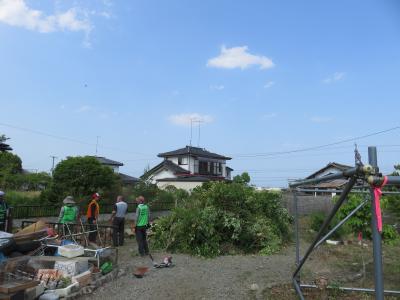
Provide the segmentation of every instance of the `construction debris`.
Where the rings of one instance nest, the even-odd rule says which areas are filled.
[[[103,284],[125,273],[115,268],[118,264],[117,250],[111,247],[94,245],[93,249],[87,247],[86,242],[82,246],[80,242],[86,241],[86,232],[77,232],[69,229],[67,224],[61,224],[63,230],[66,234],[59,235],[43,221],[39,221],[13,234],[0,232],[0,299],[25,299],[30,300],[39,299],[43,300],[56,299],[71,299],[82,294],[90,293]],[[99,241],[103,242],[99,235]]]

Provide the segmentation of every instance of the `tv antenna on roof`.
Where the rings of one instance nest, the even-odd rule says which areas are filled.
[[[200,147],[200,143],[201,129],[201,123],[205,121],[199,120],[195,121],[198,122],[198,147]]]
[[[190,146],[192,146],[193,132],[193,123],[198,123],[198,146],[197,144],[198,148],[200,145],[201,127],[201,123],[205,122],[204,121],[200,119],[192,118],[190,118],[190,124],[191,128],[190,135]]]

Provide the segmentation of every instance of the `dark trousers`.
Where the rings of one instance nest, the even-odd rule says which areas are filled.
[[[147,230],[145,226],[136,226],[135,232],[136,234],[136,238],[138,246],[138,249],[141,256],[148,255],[149,253],[148,245],[147,240],[147,235],[146,230]]]
[[[5,227],[6,223],[5,220],[1,220],[0,223],[0,231],[7,231],[7,228],[5,228],[6,226]]]
[[[124,230],[125,218],[118,217],[114,217],[113,222],[114,229],[113,230],[113,243],[115,247],[119,246],[123,246],[124,242]]]
[[[88,220],[88,224],[90,224],[89,229],[90,231],[94,231],[98,229],[97,228],[95,224],[94,224],[96,220],[95,218],[89,218]],[[97,230],[96,232],[90,232],[88,238],[90,242],[92,242],[96,243],[97,234]]]

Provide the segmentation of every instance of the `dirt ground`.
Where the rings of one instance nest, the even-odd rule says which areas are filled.
[[[82,299],[206,299],[253,299],[260,298],[263,290],[274,285],[288,282],[293,264],[293,255],[288,251],[283,251],[282,254],[271,256],[257,256],[253,255],[241,256],[224,256],[213,259],[204,259],[182,254],[172,254],[174,266],[170,268],[158,269],[152,267],[152,261],[148,258],[141,258],[137,256],[136,243],[130,240],[127,245],[120,248],[120,265],[129,269],[127,275],[99,289],[93,295]],[[151,268],[144,278],[139,279],[133,276],[133,272],[137,266],[147,266]],[[167,253],[155,252],[153,254],[155,261],[161,261]],[[250,288],[252,284],[258,284],[258,289],[254,292]]]
[[[119,248],[119,262],[121,267],[127,269],[127,275],[107,284],[92,294],[81,299],[121,299],[227,299],[296,299],[290,278],[294,268],[294,246],[290,245],[277,254],[269,256],[249,255],[222,256],[214,259],[204,259],[182,254],[172,254],[174,266],[170,268],[158,269],[152,267],[152,261],[148,258],[140,258],[137,254],[136,244],[134,240],[128,240],[125,246]],[[327,278],[330,284],[358,287],[373,287],[373,276],[371,256],[371,245],[361,246],[354,244],[350,245],[333,246],[323,245],[311,256],[311,260],[306,263],[302,275],[302,283],[314,284],[315,280],[322,277]],[[399,246],[388,247],[384,246],[385,258],[385,288],[400,289],[400,267],[398,258]],[[373,299],[365,295],[345,294],[334,291],[329,293],[329,299]],[[145,266],[150,267],[149,272],[141,279],[134,277],[133,272],[138,266]],[[169,253],[159,252],[153,252],[155,261],[160,262]],[[319,292],[308,291],[307,299],[321,299]],[[302,241],[301,254],[305,251],[308,241]],[[365,275],[364,271],[363,260],[365,264]]]

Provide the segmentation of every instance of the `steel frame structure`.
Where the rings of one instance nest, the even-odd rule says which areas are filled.
[[[376,147],[372,146],[368,148],[368,154],[369,164],[365,165],[359,164],[354,167],[335,174],[329,175],[319,178],[300,180],[289,183],[289,187],[293,194],[295,222],[295,230],[296,256],[295,262],[296,268],[292,277],[292,281],[295,289],[300,299],[305,299],[301,288],[317,288],[316,285],[301,284],[299,273],[304,264],[312,252],[326,240],[332,234],[369,201],[375,202],[375,198],[374,187],[380,187],[383,183],[390,185],[400,186],[400,176],[383,176],[379,171],[377,160],[377,151]],[[303,257],[300,260],[298,209],[298,192],[327,192],[327,190],[303,189],[300,187],[309,184],[314,184],[329,181],[335,179],[350,179],[342,191],[332,190],[332,192],[340,193],[339,198],[323,223],[316,237],[306,251]],[[375,212],[375,205],[371,205],[372,213],[371,223],[373,246],[374,278],[374,289],[345,287],[334,287],[337,289],[347,291],[353,291],[370,292],[375,293],[375,300],[384,300],[384,294],[400,295],[400,291],[384,290],[382,263],[382,246],[381,235],[378,230],[376,213]],[[360,193],[368,193],[371,195],[370,199],[366,199],[351,212],[331,230],[327,234],[323,234],[346,199],[348,195],[352,191]],[[365,184],[369,184],[369,191],[353,188],[358,180],[363,180]],[[400,194],[397,192],[383,192],[383,194]]]

